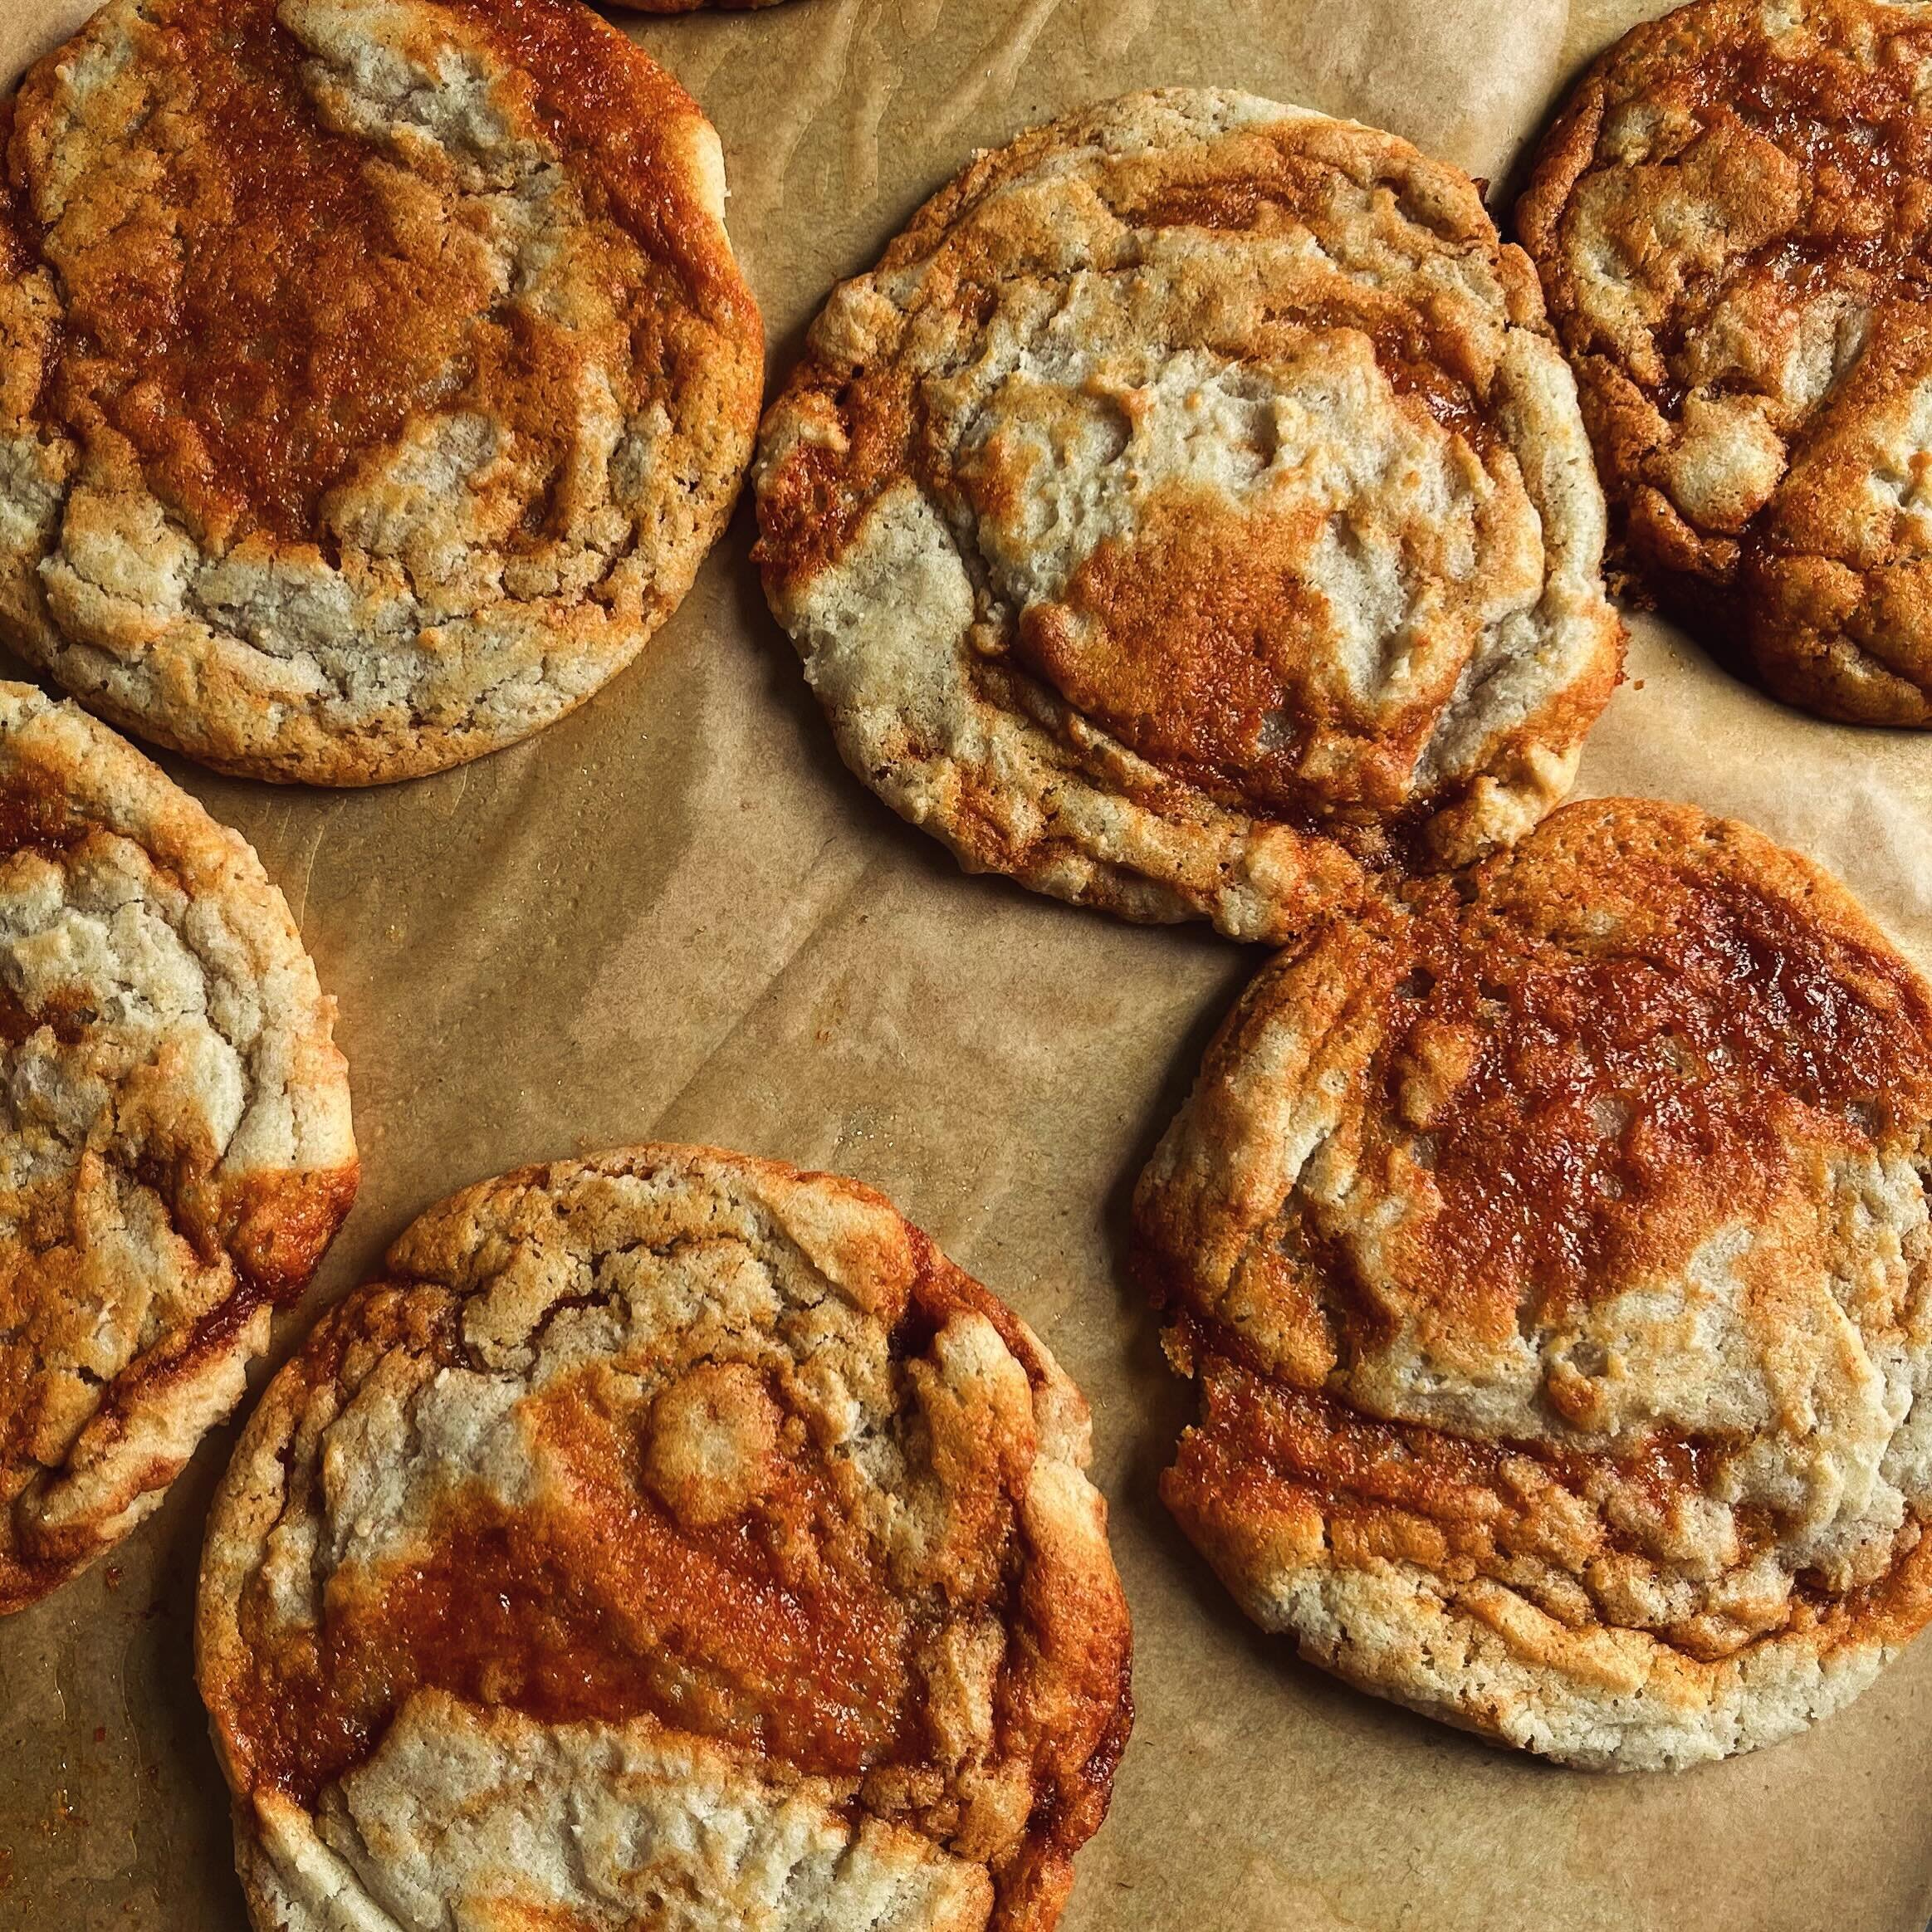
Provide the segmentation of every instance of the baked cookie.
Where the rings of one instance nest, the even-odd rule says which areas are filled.
[[[1836,882],[1749,829],[1683,807],[1612,800],[1568,805],[1509,854],[1369,922],[1332,922],[1267,966],[1211,1046],[1196,1088],[1142,1176],[1135,1206],[1139,1264],[1171,1319],[1170,1355],[1201,1384],[1201,1411],[1162,1485],[1169,1507],[1252,1617],[1352,1682],[1450,1722],[1584,1768],[1675,1768],[1779,1739],[1849,1700],[1932,1613],[1932,995]]]
[[[522,1171],[463,1191],[422,1217],[390,1250],[385,1277],[331,1313],[267,1392],[216,1500],[204,1558],[198,1635],[199,1677],[235,1801],[238,1865],[256,1926],[280,1932],[366,1924],[423,1932],[452,1924],[804,1932],[1018,1932],[1053,1926],[1071,1881],[1073,1854],[1099,1824],[1129,1725],[1127,1617],[1088,1462],[1086,1405],[1027,1328],[872,1192],[852,1182],[702,1149],[652,1147]]]
[[[1548,332],[1528,262],[1500,244],[1470,179],[1388,135],[1235,93],[1176,90],[1132,95],[1031,132],[975,163],[920,212],[873,272],[839,286],[812,329],[806,357],[765,418],[756,478],[764,583],[853,768],[902,815],[939,835],[969,869],[1005,871],[1036,889],[1147,921],[1206,917],[1233,937],[1277,942],[1392,863],[1452,866],[1527,830],[1560,798],[1618,673],[1622,635],[1599,580],[1604,513],[1568,372]]]
[[[1515,219],[1541,271],[1552,320],[1571,358],[1625,551],[1665,609],[1785,702],[1830,719],[1932,726],[1932,317],[1925,294],[1932,271],[1932,104],[1920,82],[1932,55],[1932,10],[1876,0],[1705,0],[1633,30],[1593,66],[1547,138]]]
[[[761,383],[761,325],[725,237],[723,167],[715,133],[669,75],[574,0],[110,0],[76,37],[31,71],[0,132],[10,196],[0,196],[0,633],[114,722],[225,770],[271,779],[355,785],[433,771],[512,742],[571,710],[629,662],[678,603],[726,517],[750,451]]]
[[[359,1176],[345,1064],[331,1039],[334,1015],[283,902],[249,846],[104,726],[28,687],[0,682],[0,1613],[21,1608],[71,1576],[126,1535],[156,1504],[200,1439],[241,1397],[245,1366],[267,1345],[271,1308],[299,1296],[353,1199]]]

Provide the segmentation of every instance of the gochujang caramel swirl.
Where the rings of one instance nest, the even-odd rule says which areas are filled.
[[[1163,1483],[1169,1505],[1251,1613],[1333,1670],[1438,1716],[1582,1765],[1677,1765],[1778,1739],[1842,1703],[1932,1614],[1932,1561],[1921,1533],[1932,1504],[1932,995],[1837,883],[1747,829],[1681,807],[1616,800],[1567,806],[1511,853],[1372,920],[1328,925],[1267,968],[1230,1018],[1142,1182],[1137,1208],[1140,1264],[1171,1319],[1171,1352],[1201,1382],[1202,1412]]]
[[[1932,61],[1932,22],[1924,7],[1881,0],[1704,0],[1632,29],[1587,75],[1546,139],[1516,224],[1542,275],[1552,320],[1569,355],[1625,550],[1665,608],[1786,701],[1829,718],[1925,728],[1932,719],[1932,318],[1926,304],[1932,270],[1932,116],[1925,79]]]
[[[1521,834],[1560,798],[1617,674],[1621,637],[1598,577],[1604,514],[1573,393],[1525,259],[1499,243],[1473,183],[1391,135],[1236,94],[1175,90],[1132,96],[1037,130],[976,160],[921,212],[872,271],[835,290],[763,429],[757,483],[765,584],[854,769],[902,814],[941,836],[966,864],[1139,919],[1211,918],[1234,936],[1277,941],[1390,867],[1455,865]]]
[[[1127,1723],[1128,1629],[1098,1497],[1083,1478],[1088,1426],[1082,1400],[1020,1322],[865,1189],[706,1151],[652,1148],[516,1174],[463,1193],[420,1220],[390,1253],[385,1277],[331,1314],[271,1387],[239,1449],[210,1525],[200,1620],[200,1675],[237,1799],[239,1863],[258,1924],[275,1926],[346,1887],[414,1928],[492,1906],[563,1928],[649,1924],[653,1899],[682,1898],[685,1926],[1050,1927],[1078,1847],[1099,1823]],[[490,1847],[515,1832],[526,1856],[507,1876]]]
[[[0,683],[0,1613],[32,1602],[115,1545],[155,1506],[201,1438],[241,1397],[247,1365],[267,1346],[271,1311],[300,1297],[355,1196],[359,1174],[345,1067],[332,1040],[334,1014],[285,904],[249,846],[104,726],[27,686]]]
[[[8,640],[117,723],[224,768],[275,779],[359,785],[435,770],[517,739],[570,710],[627,663],[676,606],[727,513],[749,451],[761,381],[761,325],[722,229],[723,179],[716,135],[677,83],[588,9],[564,0],[115,0],[27,75],[0,129],[0,621]]]

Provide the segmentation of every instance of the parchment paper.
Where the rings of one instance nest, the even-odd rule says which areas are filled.
[[[457,1185],[523,1162],[655,1136],[702,1139],[850,1172],[878,1186],[1039,1328],[1093,1401],[1100,1480],[1137,1624],[1138,1722],[1106,1828],[1086,1852],[1065,1931],[1229,1932],[1921,1932],[1932,1898],[1932,1640],[1846,1713],[1793,1744],[1680,1777],[1591,1778],[1504,1754],[1340,1687],[1250,1627],[1171,1525],[1153,1493],[1186,1406],[1119,1264],[1127,1193],[1217,1017],[1259,956],[1196,930],[1139,931],[962,874],[845,774],[755,586],[744,511],[643,664],[536,741],[443,777],[364,795],[275,790],[169,768],[261,850],[340,1004],[366,1171],[361,1201],[282,1351],[418,1210]],[[783,369],[833,278],[857,270],[976,146],[1086,100],[1153,82],[1225,82],[1382,122],[1501,182],[1576,64],[1650,6],[1533,0],[799,0],[765,14],[633,24],[719,124],[734,186],[731,222]],[[49,1932],[242,1932],[223,1792],[190,1678],[190,1599],[205,1509],[233,1431],[220,1431],[116,1559],[0,1627],[0,1928]],[[1679,796],[1748,817],[1840,871],[1906,946],[1932,966],[1932,741],[1831,727],[1785,712],[1729,680],[1665,626],[1639,620],[1626,685],[1590,746],[1585,786]],[[0,0],[0,73],[62,37],[87,0]]]

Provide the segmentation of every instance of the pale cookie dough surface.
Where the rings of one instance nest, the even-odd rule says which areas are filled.
[[[1585,1767],[1675,1768],[1777,1740],[1845,1703],[1932,1613],[1932,995],[1835,881],[1744,827],[1682,807],[1614,800],[1568,805],[1512,852],[1373,921],[1332,923],[1271,962],[1230,1017],[1139,1186],[1137,1264],[1171,1321],[1170,1354],[1201,1384],[1202,1411],[1162,1483],[1168,1505],[1251,1616],[1363,1687],[1499,1739]]]
[[[1144,920],[1207,917],[1235,937],[1276,941],[1390,865],[1452,866],[1523,834],[1562,796],[1619,668],[1621,634],[1599,580],[1605,516],[1569,374],[1548,332],[1528,262],[1499,242],[1470,179],[1391,135],[1235,93],[1177,90],[1130,96],[1038,130],[977,160],[920,212],[872,272],[839,286],[812,329],[806,357],[765,417],[756,472],[765,584],[853,769],[904,816],[942,838],[969,868],[1006,871],[1034,888]]]
[[[35,66],[0,115],[0,633],[114,722],[228,770],[276,779],[355,785],[434,770],[515,741],[571,710],[630,660],[678,603],[726,516],[751,448],[761,382],[761,327],[723,231],[724,174],[716,135],[676,82],[587,8],[561,0],[496,8],[477,0],[111,0],[76,37]]]
[[[267,1344],[271,1308],[299,1296],[354,1196],[358,1173],[345,1064],[332,1042],[333,1013],[282,900],[249,847],[104,726],[26,686],[0,683],[0,1612],[35,1600],[118,1542],[154,1506],[205,1431],[234,1406],[248,1361]]]
[[[1516,227],[1541,271],[1552,320],[1572,359],[1625,553],[1665,609],[1784,701],[1831,719],[1909,726],[1932,726],[1932,312],[1926,301],[1931,270],[1932,7],[1876,0],[1705,0],[1633,29],[1587,75],[1543,144]]]
[[[422,1217],[390,1250],[384,1277],[331,1313],[265,1394],[216,1501],[204,1559],[198,1636],[199,1676],[235,1800],[238,1869],[262,1932],[438,1932],[448,1925],[541,1925],[555,1932],[1044,1932],[1057,1920],[1077,1848],[1099,1825],[1129,1721],[1127,1614],[1107,1544],[1104,1504],[1084,1477],[1089,1428],[1084,1401],[1018,1318],[858,1184],[705,1150],[649,1147],[513,1174],[465,1191]]]

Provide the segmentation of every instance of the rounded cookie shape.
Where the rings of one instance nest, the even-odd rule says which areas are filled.
[[[1674,1768],[1775,1741],[1849,1700],[1932,1612],[1932,995],[1836,882],[1751,830],[1684,807],[1615,800],[1568,805],[1512,852],[1368,922],[1331,922],[1269,965],[1236,1008],[1139,1185],[1137,1264],[1171,1320],[1170,1356],[1201,1385],[1201,1412],[1162,1483],[1168,1506],[1253,1618],[1358,1685],[1495,1739],[1587,1768]]]
[[[227,770],[276,780],[359,785],[436,770],[518,740],[572,709],[629,663],[677,605],[726,518],[751,446],[761,382],[761,326],[723,230],[724,169],[715,132],[672,77],[575,0],[110,0],[76,37],[35,66],[0,116],[0,634],[115,723]]]
[[[204,1558],[198,1631],[198,1675],[235,1802],[238,1865],[257,1926],[293,1932],[367,1920],[418,1932],[458,1923],[896,1932],[1044,1931],[1057,1920],[1076,1849],[1099,1825],[1129,1723],[1127,1619],[1088,1461],[1086,1405],[1026,1327],[867,1188],[707,1149],[648,1147],[521,1171],[463,1191],[423,1216],[390,1250],[384,1277],[331,1313],[264,1395],[216,1500]]]
[[[200,1439],[241,1397],[246,1365],[268,1344],[271,1308],[298,1297],[350,1206],[359,1178],[345,1067],[332,1040],[334,1002],[322,995],[286,906],[251,849],[126,743],[81,712],[22,684],[0,683],[0,1613],[33,1602],[120,1541],[154,1507]]]
[[[1633,29],[1592,67],[1546,139],[1515,220],[1541,272],[1552,320],[1570,356],[1626,554],[1665,609],[1784,701],[1829,719],[1911,726],[1932,725],[1932,312],[1924,292],[1932,270],[1932,104],[1922,81],[1932,57],[1932,9],[1881,0],[1705,0]]]
[[[1042,128],[979,159],[919,213],[871,273],[839,286],[811,330],[807,355],[765,417],[756,473],[764,584],[853,769],[904,816],[939,835],[969,869],[1005,871],[1036,889],[1147,921],[1206,917],[1233,937],[1276,942],[1392,863],[1453,866],[1533,825],[1568,788],[1582,741],[1617,677],[1622,636],[1599,579],[1605,516],[1569,374],[1545,326],[1533,273],[1519,251],[1502,247],[1470,179],[1389,135],[1232,92],[1174,90],[1132,95]]]

